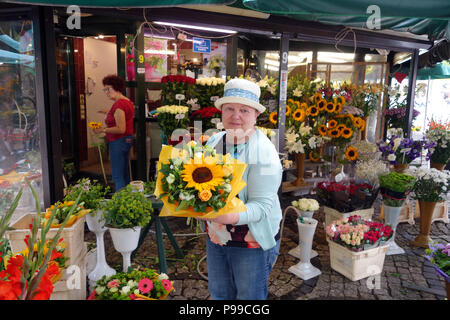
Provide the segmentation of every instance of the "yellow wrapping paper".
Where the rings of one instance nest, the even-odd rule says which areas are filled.
[[[205,213],[193,211],[192,207],[182,210],[176,211],[177,204],[172,204],[168,202],[168,196],[160,197],[164,192],[162,188],[162,180],[163,176],[159,171],[161,168],[161,163],[167,164],[171,158],[179,158],[187,156],[187,151],[174,148],[173,146],[163,146],[159,156],[159,160],[157,168],[158,172],[154,195],[163,201],[164,205],[160,213],[160,216],[192,217],[199,217],[207,219],[215,218],[221,215],[246,211],[246,207],[242,201],[236,197],[238,194],[247,184],[241,179],[247,166],[246,164],[231,157],[228,158],[232,160],[232,162],[226,162],[233,166],[233,178],[230,184],[231,186],[231,191],[226,200],[226,205],[218,211],[212,211]]]
[[[80,210],[77,214],[74,214],[70,217],[65,226],[65,228],[68,228],[72,226],[76,221],[84,216],[92,210],[88,209],[82,209],[84,210]],[[63,224],[53,224],[52,223],[51,228],[58,228]]]

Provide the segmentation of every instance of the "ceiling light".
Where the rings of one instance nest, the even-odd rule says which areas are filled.
[[[153,23],[160,25],[174,26],[175,27],[191,29],[201,30],[217,32],[222,33],[228,33],[232,34],[237,33],[236,31],[227,29],[223,29],[206,27],[190,25],[181,24],[168,22],[154,21]]]
[[[104,35],[100,35],[102,34],[98,35],[98,38],[103,39],[104,37]]]
[[[175,53],[175,51],[171,50],[159,50],[148,49],[144,50],[144,53],[151,54],[170,55],[174,55]]]

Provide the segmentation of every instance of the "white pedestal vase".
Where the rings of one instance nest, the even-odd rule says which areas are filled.
[[[301,259],[299,263],[295,265],[290,267],[288,270],[293,273],[297,276],[304,280],[307,280],[315,277],[321,274],[321,271],[315,267],[310,263],[311,255],[312,242],[317,225],[318,221],[314,219],[310,218],[303,218],[304,223],[297,219],[297,222],[299,230],[299,234],[300,258]]]
[[[304,218],[312,218],[314,211],[302,211],[292,207],[293,208],[294,208],[298,216],[300,217],[300,216]],[[300,249],[300,245],[299,245],[291,250],[287,253],[294,257],[300,259],[301,257]],[[311,258],[318,256],[318,253],[314,250],[312,250],[311,253]]]
[[[392,237],[388,242],[389,246],[386,255],[390,255],[403,254],[406,252],[403,249],[396,244],[395,240],[397,224],[398,224],[398,219],[402,209],[402,207],[393,207],[385,205],[384,206],[385,224],[390,225],[391,225],[392,229],[393,229],[394,233]]]
[[[129,228],[123,229],[109,228],[115,249],[117,251],[121,253],[123,258],[123,272],[127,272],[128,268],[131,264],[131,254],[137,247],[139,240],[141,228],[139,225],[139,227]]]
[[[107,228],[104,226],[105,222],[102,216],[102,210],[97,210],[93,217],[89,212],[86,216],[86,220],[88,227],[91,232],[95,233],[96,237],[96,246],[97,244],[96,253],[96,265],[92,272],[89,273],[88,277],[91,288],[94,286],[97,281],[101,279],[104,275],[109,276],[116,274],[116,271],[107,264],[105,256],[104,237],[104,233],[106,232]]]

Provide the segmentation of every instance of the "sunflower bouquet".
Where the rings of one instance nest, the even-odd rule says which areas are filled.
[[[245,206],[241,200],[235,196],[247,185],[242,179],[247,164],[234,159],[229,155],[220,155],[210,146],[197,145],[195,140],[183,145],[182,149],[177,149],[170,146],[163,146],[159,157],[158,168],[158,175],[154,194],[161,199],[164,203],[160,216],[194,217],[213,218],[223,214],[241,212],[246,210]]]
[[[71,207],[74,207],[75,201],[69,201],[59,202],[59,201],[47,208],[45,213],[41,214],[43,221],[44,226],[50,223],[52,228],[59,228],[68,215],[70,215],[70,217],[65,226],[65,227],[69,227],[73,225],[76,221],[84,216],[92,210],[84,208],[84,201],[77,204],[74,209]],[[79,193],[77,197],[81,197],[83,193]]]

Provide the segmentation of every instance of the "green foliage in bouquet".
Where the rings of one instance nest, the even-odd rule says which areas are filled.
[[[150,200],[146,198],[143,192],[134,192],[129,184],[128,186],[115,193],[111,200],[102,205],[104,211],[105,225],[108,227],[123,229],[128,228],[133,228],[139,226],[145,226],[151,221],[151,214],[153,211],[152,204]]]
[[[389,174],[379,175],[380,191],[381,195],[382,193],[384,203],[389,206],[397,207],[402,206],[406,198],[408,192],[413,188],[415,180],[413,176],[405,174],[394,172],[390,172]]]
[[[104,199],[111,190],[109,186],[105,187],[96,180],[94,180],[91,182],[89,178],[83,178],[78,180],[76,184],[68,187],[68,192],[64,198],[64,201],[74,201],[78,196],[81,191],[82,195],[80,201],[84,203],[84,208],[91,209],[91,214],[94,214],[100,204],[100,201]]]

